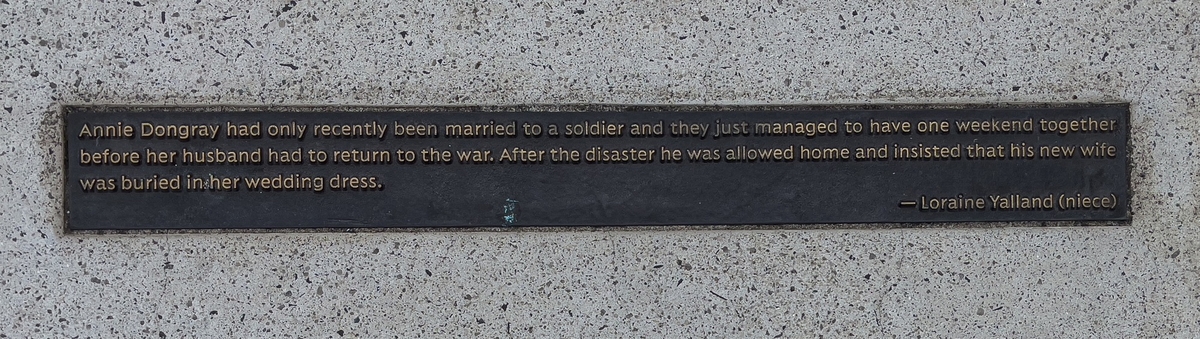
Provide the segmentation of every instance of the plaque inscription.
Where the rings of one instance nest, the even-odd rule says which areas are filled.
[[[552,112],[523,110],[515,107],[467,108],[317,108],[72,106],[66,108],[66,218],[68,230],[243,228],[295,228],[686,225],[997,221],[1129,221],[1128,104],[1074,104],[1019,107],[931,107],[909,106],[836,107],[726,107],[586,106]]]

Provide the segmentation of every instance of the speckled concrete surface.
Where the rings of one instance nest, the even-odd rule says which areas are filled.
[[[1200,236],[1196,146],[1200,133],[1200,4],[1194,1],[787,1],[732,3],[721,1],[620,2],[333,2],[121,1],[109,2],[0,0],[0,243],[0,337],[553,337],[557,336],[648,337],[997,337],[1200,337]],[[311,104],[398,105],[562,103],[711,104],[1079,102],[1124,101],[1132,102],[1135,214],[1132,226],[1042,227],[1027,224],[956,228],[813,230],[670,230],[375,233],[78,235],[61,232],[61,104]]]

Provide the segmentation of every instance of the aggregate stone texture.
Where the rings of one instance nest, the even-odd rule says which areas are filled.
[[[1188,0],[778,1],[377,1],[0,1],[0,338],[423,337],[1200,337],[1200,240],[1197,145],[1200,132],[1200,2]],[[336,233],[66,234],[62,228],[62,106],[67,104],[278,105],[737,104],[1099,102],[1132,103],[1133,222],[1129,225],[1047,227],[1038,223],[909,225],[904,228],[853,225],[831,229],[733,227],[724,229],[666,228]]]

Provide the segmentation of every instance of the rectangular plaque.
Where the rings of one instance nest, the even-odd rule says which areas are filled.
[[[75,106],[66,108],[66,219],[68,230],[535,226],[693,225],[998,221],[1121,221],[1130,219],[1128,150],[1129,108],[1127,104],[1068,104],[1007,107],[966,106],[682,107],[631,106],[424,108],[330,107],[145,107]]]

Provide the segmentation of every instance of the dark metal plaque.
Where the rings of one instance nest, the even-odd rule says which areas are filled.
[[[1129,110],[1127,103],[1006,107],[960,106],[782,107],[676,107],[632,106],[428,108],[360,108],[134,107],[88,106],[66,108],[66,219],[68,230],[201,229],[523,226],[738,225],[829,223],[1011,221],[1121,221],[1130,219],[1128,150]]]

